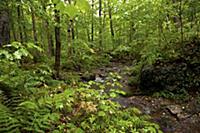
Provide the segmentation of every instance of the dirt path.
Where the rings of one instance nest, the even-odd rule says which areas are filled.
[[[138,108],[145,114],[147,114],[151,116],[153,121],[159,124],[164,133],[200,133],[200,106],[198,105],[196,100],[192,98],[186,102],[179,102],[172,100],[171,100],[164,98],[157,98],[149,96],[141,95],[136,95],[136,94],[139,90],[135,88],[137,87],[132,87],[128,85],[128,78],[131,78],[128,74],[128,70],[131,66],[129,64],[125,64],[113,62],[108,66],[92,71],[97,75],[101,75],[101,77],[106,77],[109,72],[117,72],[120,76],[121,74],[122,78],[120,82],[124,85],[123,90],[129,93],[132,93],[132,96],[128,97],[120,97],[116,99],[115,100],[115,101],[120,103],[121,105],[125,107],[129,107],[134,106]]]

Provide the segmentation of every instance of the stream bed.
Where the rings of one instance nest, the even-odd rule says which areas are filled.
[[[122,78],[121,77],[120,83],[123,85],[122,90],[129,94],[130,95],[125,97],[121,96],[112,100],[119,103],[125,108],[131,107],[135,107],[139,108],[142,112],[142,113],[147,114],[151,116],[153,121],[159,124],[161,128],[164,133],[200,133],[200,106],[195,98],[192,97],[188,100],[183,102],[169,99],[165,98],[149,96],[140,94],[137,86],[131,86],[127,83],[130,77],[127,71],[131,66],[132,65],[122,63],[112,62],[109,66],[103,67],[92,71],[92,74],[96,76],[92,79],[97,82],[103,82],[110,72],[118,73]]]

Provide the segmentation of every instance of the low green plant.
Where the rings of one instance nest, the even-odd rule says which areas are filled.
[[[122,78],[116,73],[110,73],[108,77],[102,82],[97,82],[91,81],[87,83],[83,83],[81,82],[70,85],[66,85],[61,81],[52,80],[52,71],[47,65],[41,65],[33,66],[33,69],[26,69],[20,68],[19,62],[17,63],[9,57],[8,59],[3,59],[1,63],[5,62],[10,63],[8,68],[4,65],[0,66],[3,68],[0,75],[1,82],[9,84],[6,88],[11,88],[8,95],[4,89],[0,88],[0,99],[0,131],[9,133],[14,132],[16,133],[21,132],[39,132],[37,133],[51,132],[109,132],[113,133],[118,132],[150,132],[154,133],[161,132],[158,125],[150,121],[150,117],[141,113],[137,108],[124,108],[119,104],[112,101],[112,99],[116,98],[120,95],[125,95],[125,93],[119,89],[123,86],[118,81]],[[16,59],[19,61],[22,59],[17,57]]]
[[[156,92],[152,95],[155,97],[162,97],[170,99],[177,100],[185,101],[189,100],[190,97],[187,91],[183,90],[178,93],[174,93],[166,90],[162,90],[164,91]]]
[[[8,106],[5,104],[1,104],[0,109],[1,112],[0,117],[0,124],[5,125],[7,121],[4,120],[8,117],[11,117],[9,124],[0,128],[2,131],[13,132],[80,132],[113,132],[111,133],[120,132],[150,132],[152,133],[161,132],[158,125],[150,121],[150,117],[141,113],[138,109],[134,108],[124,108],[119,104],[112,101],[111,99],[116,97],[123,93],[114,87],[118,85],[117,81],[120,77],[114,73],[110,73],[111,77],[116,77],[112,79],[108,79],[106,83],[96,83],[92,81],[88,83],[80,83],[75,86],[68,86],[61,84],[55,87],[45,86],[41,88],[34,88],[36,91],[32,95],[24,94],[21,98],[21,103],[20,101],[16,104],[12,106]],[[105,90],[109,87],[109,91]]]

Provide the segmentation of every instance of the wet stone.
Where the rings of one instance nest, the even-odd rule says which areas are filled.
[[[183,112],[182,107],[179,105],[169,105],[166,107],[170,112],[170,113],[175,114],[173,115],[179,114]]]

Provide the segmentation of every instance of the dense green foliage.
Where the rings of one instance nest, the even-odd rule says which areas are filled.
[[[129,71],[131,77],[129,83],[134,88],[138,88],[146,94],[155,94],[159,96],[170,97],[174,97],[176,93],[186,96],[192,91],[199,91],[200,79],[199,61],[200,49],[199,45],[200,19],[199,21],[200,13],[199,0],[129,0],[31,0],[2,0],[0,3],[0,132],[93,132],[128,132],[139,133],[148,132],[152,133],[161,132],[158,125],[152,122],[150,117],[145,115],[135,107],[125,108],[113,101],[114,98],[125,95],[121,90],[122,86],[119,80],[119,76],[113,73],[102,82],[95,81],[95,76],[90,73],[90,71],[101,66],[107,66],[111,61],[118,62],[128,63],[132,65]],[[86,74],[89,78],[86,80],[82,80]],[[89,81],[92,76],[94,81]]]
[[[154,66],[149,66],[144,68],[140,78],[141,78],[140,83],[140,87],[144,92],[149,93],[159,92],[162,91],[161,95],[163,95],[167,97],[171,97],[175,98],[174,94],[182,94],[186,96],[189,93],[199,92],[200,79],[199,78],[199,40],[194,40],[191,42],[187,42],[182,49],[180,49],[175,52],[179,54],[180,55],[176,58],[170,58],[167,60],[156,60],[158,61],[152,65]]]
[[[116,80],[120,77],[112,73],[110,78],[107,79],[106,83],[96,83],[92,81],[88,83],[78,83],[80,84],[66,86],[60,81],[54,81],[50,76],[51,70],[45,70],[45,67],[37,68],[37,70],[33,69],[33,71],[29,70],[23,70],[15,68],[19,73],[13,72],[12,79],[6,79],[7,75],[1,75],[1,80],[5,80],[7,84],[12,84],[12,88],[1,82],[1,88],[0,121],[0,131],[3,132],[65,132],[85,132],[83,131],[92,132],[124,132],[128,131],[135,132],[155,132],[159,131],[159,126],[153,123],[149,122],[149,116],[143,115],[137,108],[122,108],[119,104],[112,102],[110,98],[115,98],[120,94],[124,94],[124,92],[114,89],[121,87],[120,83]],[[17,65],[14,61],[11,63]],[[13,59],[11,55],[9,59]],[[7,58],[3,59],[7,61]],[[19,75],[23,73],[23,76]],[[17,84],[13,84],[14,81]],[[13,89],[17,87],[19,89]],[[11,91],[8,94],[7,91]],[[23,78],[24,80],[20,82]]]

